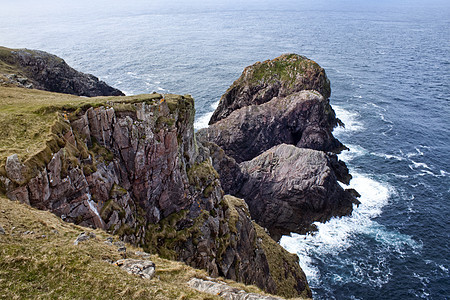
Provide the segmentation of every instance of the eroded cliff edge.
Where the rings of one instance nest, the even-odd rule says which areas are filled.
[[[24,129],[11,133],[2,132],[4,139],[1,145],[0,189],[11,199],[27,203],[38,208],[51,211],[67,221],[86,226],[100,227],[119,235],[125,240],[143,246],[146,250],[166,257],[183,261],[194,267],[206,269],[213,276],[222,276],[249,284],[255,284],[269,292],[289,297],[311,295],[305,276],[298,264],[296,256],[288,253],[270,239],[264,230],[252,223],[246,202],[234,197],[224,196],[218,174],[211,164],[210,151],[196,141],[193,127],[194,103],[190,96],[164,95],[157,94],[128,97],[95,98],[91,100],[17,88],[0,88],[2,103],[0,113],[5,120],[21,120]],[[40,132],[32,132],[39,120]],[[17,111],[10,111],[11,104],[16,105]],[[18,143],[19,132],[25,143]]]

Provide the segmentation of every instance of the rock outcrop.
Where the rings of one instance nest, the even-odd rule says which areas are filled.
[[[275,257],[281,263],[272,263],[264,249],[263,240],[252,222],[245,202],[233,197],[223,196],[219,176],[212,166],[208,149],[196,142],[193,125],[194,117],[194,102],[190,96],[152,94],[138,99],[131,97],[120,97],[92,106],[84,104],[67,111],[59,111],[51,131],[51,138],[40,152],[25,161],[20,161],[20,155],[6,160],[7,165],[0,169],[0,187],[10,199],[21,201],[43,210],[49,210],[67,221],[82,225],[103,228],[122,237],[124,241],[142,245],[147,252],[157,253],[166,258],[181,260],[192,266],[205,269],[213,276],[221,276],[250,284],[255,284],[266,291],[286,296],[311,295],[306,279],[295,258],[278,246],[280,253]],[[274,267],[283,263],[289,271],[277,273]],[[298,278],[301,282],[289,280],[288,288],[283,278]]]
[[[262,63],[257,63],[246,68],[240,77],[221,98],[219,105],[210,122],[210,126],[197,132],[198,140],[209,149],[213,165],[219,174],[224,191],[244,199],[248,204],[252,218],[259,224],[268,229],[273,239],[277,240],[283,235],[291,232],[304,233],[314,229],[313,223],[317,221],[325,222],[332,217],[351,214],[353,205],[360,203],[356,198],[359,194],[353,190],[345,190],[339,185],[338,181],[348,184],[351,178],[347,166],[337,158],[337,153],[346,148],[332,134],[333,129],[342,123],[337,119],[328,99],[330,95],[330,85],[323,69],[315,63],[301,56],[290,54]]]
[[[193,278],[188,281],[187,285],[193,289],[213,295],[217,295],[227,300],[283,300],[283,298],[251,293],[246,292],[237,288],[232,287],[224,282],[217,282],[210,278],[207,280],[197,278]]]
[[[133,274],[138,276],[144,279],[152,279],[155,273],[155,264],[151,261],[147,260],[131,259],[123,259],[116,261],[114,264],[122,269],[123,269],[130,274]]]
[[[330,83],[323,69],[315,62],[297,54],[284,54],[277,58],[262,62],[258,62],[251,66],[246,67],[240,77],[235,81],[221,98],[218,106],[210,120],[209,125],[213,124],[222,119],[226,118],[233,111],[240,108],[251,105],[259,105],[269,101],[275,97],[284,97],[296,92],[304,90],[316,90],[328,100],[331,92]]]
[[[122,92],[108,85],[91,74],[86,74],[79,72],[67,65],[64,60],[56,56],[43,51],[23,49],[17,49],[17,50],[0,47],[0,83],[29,88],[34,88],[49,91],[90,97],[97,96],[124,96]]]
[[[245,199],[249,206],[252,218],[260,225],[269,229],[271,237],[277,240],[282,236],[291,232],[304,233],[310,230],[310,225],[316,221],[324,222],[333,216],[342,216],[351,213],[353,203],[358,203],[351,192],[344,190],[338,183],[329,158],[325,152],[295,147],[291,145],[282,144],[272,148],[250,161],[240,164],[242,172],[248,175],[237,195]]]
[[[339,151],[345,147],[331,134],[337,123],[334,113],[328,101],[315,91],[301,91],[282,98],[274,98],[264,104],[247,106],[234,111],[226,118],[198,131],[199,139],[215,143],[223,149],[227,155],[235,159],[238,163],[252,159],[266,150],[276,145],[283,143],[292,144],[298,147],[308,148],[325,151]]]

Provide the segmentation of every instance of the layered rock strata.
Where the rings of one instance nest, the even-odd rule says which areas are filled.
[[[121,236],[123,240],[142,245],[149,252],[158,253],[164,257],[183,261],[192,266],[205,269],[213,276],[221,276],[250,284],[255,284],[267,291],[289,297],[311,295],[305,276],[294,257],[279,246],[275,263],[265,249],[270,249],[265,241],[270,239],[264,231],[259,231],[251,220],[247,206],[243,200],[223,195],[218,173],[213,169],[208,149],[196,142],[193,125],[194,117],[194,102],[190,96],[165,95],[154,94],[137,100],[121,97],[94,106],[84,105],[67,112],[60,112],[51,130],[51,138],[40,152],[23,162],[15,155],[8,157],[4,168],[0,168],[0,187],[10,199],[25,202],[40,209],[51,211],[67,221],[86,226],[99,227]],[[277,265],[283,265],[285,269],[280,271]]]
[[[110,86],[93,75],[80,72],[72,68],[62,59],[56,56],[43,51],[23,49],[11,49],[0,46],[0,83],[55,92],[91,97],[96,96],[121,96],[125,95],[121,91]]]

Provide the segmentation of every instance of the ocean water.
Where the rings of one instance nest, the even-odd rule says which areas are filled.
[[[152,1],[75,1],[0,1],[0,45],[15,48],[41,49],[61,56],[76,69],[93,74],[129,94],[152,92],[190,94],[196,99],[196,128],[204,127],[220,97],[231,83],[239,76],[245,66],[290,52],[301,54],[313,59],[325,68],[332,85],[331,103],[346,127],[335,129],[335,135],[351,149],[339,155],[347,163],[353,176],[350,186],[361,194],[361,203],[350,216],[319,224],[317,233],[304,236],[294,234],[283,237],[280,243],[288,250],[298,254],[316,299],[450,299],[449,257],[450,235],[450,4],[445,1],[358,1],[354,0],[294,1],[249,1],[243,4],[237,1]]]

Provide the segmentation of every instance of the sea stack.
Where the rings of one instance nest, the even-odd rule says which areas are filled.
[[[262,226],[268,229],[273,239],[278,240],[283,235],[291,232],[304,233],[313,229],[312,223],[316,221],[324,222],[335,216],[347,215],[351,213],[353,204],[359,204],[357,191],[345,190],[339,185],[338,181],[348,184],[351,178],[345,163],[337,159],[336,154],[347,148],[332,135],[333,129],[342,123],[336,116],[329,102],[331,92],[330,83],[323,68],[313,61],[297,54],[286,54],[274,59],[257,63],[244,69],[243,73],[222,96],[217,109],[212,116],[209,127],[197,131],[197,137],[210,150],[213,160],[213,164],[220,175],[223,186],[226,192],[242,198],[248,203],[251,216]]]

